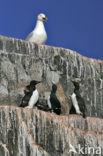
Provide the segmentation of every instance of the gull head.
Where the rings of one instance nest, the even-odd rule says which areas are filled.
[[[43,22],[47,20],[47,16],[46,18],[45,14],[42,13],[38,15],[37,20],[43,21]]]

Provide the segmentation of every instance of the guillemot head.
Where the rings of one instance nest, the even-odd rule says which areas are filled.
[[[78,82],[74,81],[71,82],[74,84],[75,89],[79,90],[80,87]]]
[[[57,87],[55,83],[53,81],[52,83],[52,92],[55,93],[56,93],[57,89]]]
[[[32,80],[30,83],[30,86],[34,86],[38,84],[39,83],[41,83],[41,81]]]
[[[42,82],[40,81],[32,80],[30,83],[30,85],[28,85],[29,91],[34,91],[36,89],[36,85]]]

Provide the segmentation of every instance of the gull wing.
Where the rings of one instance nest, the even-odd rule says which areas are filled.
[[[32,38],[33,34],[33,31],[30,33],[29,34],[25,40],[28,41]]]

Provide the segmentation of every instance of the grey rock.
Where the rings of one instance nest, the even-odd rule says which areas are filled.
[[[79,79],[81,88],[80,87],[82,97],[84,98],[87,109],[86,115],[89,116],[103,117],[103,65],[103,61],[85,57],[73,51],[68,49],[52,47],[43,45],[39,45],[25,41],[17,39],[0,36],[0,105],[12,105],[19,106],[21,99],[23,96],[23,89],[30,81],[34,79],[42,81],[43,88],[39,95],[45,99],[46,99],[45,95],[48,91],[49,94],[51,90],[52,81],[55,81],[56,84],[61,83],[65,94],[68,99],[68,108],[66,102],[66,108],[68,109],[66,113],[69,112],[70,103],[69,100],[70,97],[73,92],[74,87],[71,80]],[[65,114],[65,112],[62,113]]]
[[[100,147],[102,150],[103,144],[103,121],[102,119],[89,117],[85,119],[78,115],[70,115],[60,116],[46,112],[34,109],[21,108],[13,106],[0,106],[0,154],[3,156],[4,154],[8,156],[62,156],[70,156],[74,155],[75,156],[83,155],[85,154],[80,153],[79,155],[79,146],[84,147],[93,147],[96,151],[96,147]],[[75,148],[77,152],[76,154],[69,152],[70,148],[70,144]],[[94,154],[91,151],[91,155],[97,155],[95,154]],[[86,154],[84,155],[89,155],[89,154],[84,153]]]
[[[0,156],[71,156],[90,155],[83,150],[84,153],[79,153],[78,146],[85,148],[89,147],[93,147],[96,152],[96,148],[99,147],[103,150],[103,119],[99,119],[103,117],[103,61],[87,58],[71,50],[62,48],[58,48],[47,46],[39,45],[16,39],[0,36],[0,106]],[[28,83],[34,79],[38,80],[43,82],[37,85],[37,89],[39,90],[41,103],[45,103],[51,90],[52,82],[53,81],[57,84],[58,88],[57,96],[61,103],[62,107],[62,113],[60,116],[47,112],[42,111],[35,109],[20,108],[18,107],[24,94],[23,90]],[[71,81],[72,80],[78,81],[80,84],[80,89],[82,97],[84,98],[87,109],[86,116],[94,116],[96,117],[88,117],[84,119],[82,116],[76,115],[68,115],[71,104],[71,100],[70,97],[73,92],[74,87]],[[77,153],[70,152],[70,147],[71,145],[75,148]],[[89,154],[92,156],[96,155],[96,153]]]

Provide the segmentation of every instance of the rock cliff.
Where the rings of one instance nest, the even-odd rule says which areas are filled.
[[[0,36],[0,156],[65,156],[69,156],[76,155],[74,156],[85,155],[90,155],[87,153],[91,152],[91,156],[97,154],[102,156],[101,151],[103,144],[103,123],[102,125],[103,120],[95,117],[103,118],[103,61],[84,57],[77,53],[73,51],[68,49],[52,47],[43,45],[39,45],[16,39]],[[53,81],[58,84],[58,91],[57,95],[62,105],[62,115],[58,116],[50,113],[34,109],[21,108],[17,107],[20,103],[24,93],[23,91],[25,86],[33,79],[38,80],[43,82],[37,86],[40,94],[40,99],[46,100],[50,93],[52,82]],[[86,106],[87,110],[86,115],[89,116],[85,119],[78,115],[68,115],[71,103],[70,101],[70,97],[73,92],[74,87],[71,80],[78,80],[80,84],[81,94],[85,101]],[[76,153],[71,152],[69,151],[74,148]],[[87,147],[93,147],[92,151]],[[79,151],[82,147],[84,150]]]
[[[73,91],[73,85],[70,81],[74,79],[79,79],[81,87],[81,94],[84,98],[87,109],[87,115],[99,117],[103,117],[103,65],[103,61],[84,57],[77,53],[71,50],[61,48],[57,48],[43,45],[39,45],[25,41],[19,40],[17,39],[0,36],[0,96],[1,94],[0,103],[1,105],[5,104],[10,105],[14,105],[19,106],[20,102],[23,95],[23,87],[33,79],[42,80],[42,86],[39,86],[40,90],[41,97],[45,97],[50,93],[51,87],[51,82],[55,80],[55,83],[61,82],[60,83],[65,94],[68,99]],[[63,113],[68,115],[69,110],[69,106]],[[66,106],[67,108],[67,103]]]
[[[93,118],[88,117],[85,119],[78,115],[70,115],[60,116],[34,109],[21,108],[13,106],[1,106],[0,109],[0,156],[70,156],[74,155],[76,156],[85,155],[89,155],[89,148],[90,148],[94,147],[95,152],[91,151],[90,156],[98,154],[100,155],[101,150],[97,151],[98,147],[102,149],[103,145],[103,120],[98,118]],[[72,146],[76,149],[77,153],[74,153],[70,152],[71,146]],[[78,146],[81,146],[82,150],[80,152]],[[88,147],[87,151],[83,149]]]

